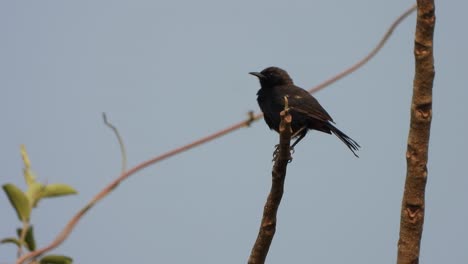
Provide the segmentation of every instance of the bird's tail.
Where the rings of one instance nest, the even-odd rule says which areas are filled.
[[[353,153],[356,157],[360,157],[356,154],[356,151],[358,151],[360,147],[360,145],[359,144],[344,133],[334,126],[332,124],[328,123],[328,126],[333,133],[334,134],[344,143],[347,145],[347,146]]]

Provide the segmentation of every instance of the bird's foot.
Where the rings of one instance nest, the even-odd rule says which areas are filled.
[[[279,153],[279,144],[278,144],[276,145],[275,145],[274,149],[272,162],[275,162]]]
[[[279,144],[277,144],[276,146],[275,144],[275,149],[273,153],[273,157],[272,161],[275,162],[277,160],[279,153]],[[292,154],[294,154],[294,147],[290,147],[290,153],[288,161],[288,163],[292,162]]]
[[[291,163],[293,159],[292,156],[293,155],[295,151],[294,147],[290,147],[290,151],[288,161],[288,163]]]

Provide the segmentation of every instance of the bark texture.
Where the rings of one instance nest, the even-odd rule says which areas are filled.
[[[398,244],[398,251],[397,264],[415,264],[419,263],[420,247],[424,221],[425,199],[425,189],[427,178],[428,147],[429,143],[431,119],[432,119],[432,94],[433,82],[435,74],[434,68],[433,47],[433,37],[435,22],[435,13],[434,0],[417,0],[417,18],[414,53],[415,57],[415,76],[413,86],[413,94],[411,106],[411,117],[406,156],[407,162],[407,170],[405,186],[402,204],[400,230],[400,236]]]

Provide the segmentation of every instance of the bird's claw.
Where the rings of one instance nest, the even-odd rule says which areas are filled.
[[[288,161],[288,163],[291,163],[293,159],[292,156],[294,153],[295,152],[294,147],[290,147],[290,151]]]
[[[273,157],[272,161],[275,162],[277,160],[279,153],[279,144],[277,144],[276,146],[275,144],[275,149],[273,153]],[[291,163],[293,158],[292,159],[292,154],[294,154],[295,150],[294,151],[294,147],[290,147],[290,153],[288,161],[288,163]]]
[[[279,153],[279,144],[275,145],[274,149],[272,162],[276,161],[277,157]]]

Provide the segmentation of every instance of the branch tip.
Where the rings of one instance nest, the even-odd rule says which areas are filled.
[[[118,130],[113,124],[109,122],[107,116],[105,112],[103,112],[102,115],[104,124],[110,128],[114,133],[118,141],[120,149],[121,155],[121,172],[124,173],[122,172],[126,171],[127,163],[127,158],[125,146],[122,138]]]

